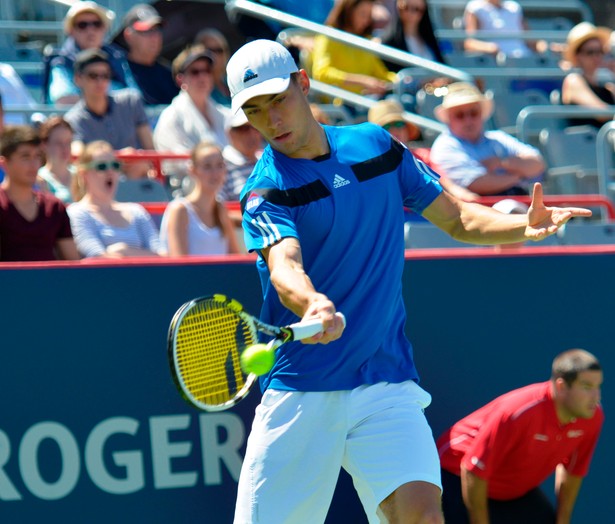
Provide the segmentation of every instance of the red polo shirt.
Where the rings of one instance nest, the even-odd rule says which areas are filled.
[[[571,474],[578,476],[586,476],[604,418],[603,410],[599,407],[592,419],[578,419],[562,426],[557,418],[549,381],[531,385],[506,393],[462,419],[441,435],[437,442],[442,468],[459,476],[461,464],[472,473],[488,481],[488,497],[497,500],[507,500],[518,498],[539,485],[554,472],[557,465],[562,463]]]

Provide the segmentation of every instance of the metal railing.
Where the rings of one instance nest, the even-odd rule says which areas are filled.
[[[527,106],[520,111],[516,121],[518,137],[521,141],[527,141],[529,137],[528,132],[529,123],[534,119],[538,118],[553,119],[568,119],[583,118],[608,117],[612,118],[615,114],[615,105],[608,109],[593,109],[576,106],[560,105],[536,105],[534,106]]]
[[[437,75],[450,77],[462,81],[473,82],[472,76],[463,71],[413,55],[409,53],[354,35],[323,25],[313,22],[246,0],[229,0],[226,4],[228,16],[232,20],[235,13],[240,12],[258,18],[276,22],[285,27],[298,27],[315,34],[321,34],[333,40],[339,41],[370,52],[388,60],[406,66],[417,66],[430,71]]]
[[[317,93],[335,98],[341,99],[349,104],[363,108],[368,109],[378,102],[375,99],[353,93],[340,88],[311,79],[310,82],[311,90]],[[445,125],[434,120],[412,113],[404,111],[403,114],[404,119],[416,125],[421,128],[431,130],[435,132],[440,133],[447,129]]]
[[[613,184],[611,180],[611,173],[613,169],[614,143],[611,137],[615,137],[615,122],[611,121],[602,126],[598,133],[596,140],[597,168],[598,174],[599,190],[601,195],[608,197]]]

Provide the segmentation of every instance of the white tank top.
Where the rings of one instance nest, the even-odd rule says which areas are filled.
[[[192,204],[184,198],[176,200],[187,209],[188,215],[188,255],[221,255],[228,254],[228,241],[224,236],[221,229],[218,227],[211,228],[202,222]],[[168,213],[165,211],[161,225],[161,232],[160,237],[162,248],[168,253]]]

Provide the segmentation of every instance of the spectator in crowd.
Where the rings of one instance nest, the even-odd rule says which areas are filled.
[[[207,28],[200,31],[195,38],[195,44],[203,45],[207,51],[211,54],[213,59],[212,70],[212,74],[214,86],[212,92],[211,97],[213,101],[219,104],[230,107],[231,102],[230,93],[226,80],[226,66],[230,56],[230,51],[228,42],[225,36],[219,30],[212,28]]]
[[[27,87],[12,65],[5,63],[0,63],[0,94],[2,98],[3,107],[9,109],[14,106],[34,107],[36,102],[30,93]],[[9,113],[3,116],[5,124],[26,124],[25,118],[22,114],[16,113]]]
[[[3,98],[1,92],[0,93],[0,138],[1,138],[4,131],[5,124],[4,119],[5,114],[4,116]],[[0,184],[3,180],[5,175],[4,170],[0,164]]]
[[[397,19],[392,33],[383,43],[394,48],[411,53],[416,56],[441,63],[445,62],[440,50],[428,12],[426,0],[396,0]],[[390,70],[398,70],[402,67],[398,64],[387,64]]]
[[[71,125],[74,131],[73,154],[79,156],[85,144],[95,140],[104,140],[110,143],[115,150],[131,152],[139,149],[154,150],[152,133],[140,95],[134,90],[126,90],[119,92],[109,92],[109,85],[111,70],[108,55],[99,49],[91,49],[80,52],[75,61],[75,81],[82,91],[82,99],[66,113],[65,118]],[[131,162],[124,167],[128,170],[148,172],[149,164],[142,162],[136,163]]]
[[[598,77],[598,69],[606,65],[604,59],[610,44],[611,30],[605,27],[598,27],[588,22],[581,22],[572,28],[568,34],[563,58],[574,69],[567,74],[562,83],[561,100],[563,104],[580,106],[588,108],[605,109],[615,105],[615,84],[611,82],[601,83]],[[604,117],[569,119],[569,125],[591,125],[599,128],[613,117]]]
[[[464,42],[464,50],[495,55],[501,53],[507,56],[517,57],[530,55],[533,51],[529,46],[536,50],[537,42],[527,42],[520,38],[513,38],[499,39],[490,41],[480,38],[480,30],[489,31],[521,32],[527,29],[527,24],[524,17],[521,5],[516,0],[471,0],[467,3],[464,13],[464,26],[468,36]]]
[[[170,105],[161,113],[154,131],[154,141],[156,150],[180,153],[190,152],[200,141],[213,141],[224,147],[228,142],[224,127],[229,113],[228,109],[214,102],[211,97],[214,85],[212,71],[214,57],[201,45],[193,45],[180,53],[174,60],[172,65],[173,73],[181,89]]]
[[[179,89],[169,68],[160,61],[160,54],[162,50],[163,38],[162,28],[163,20],[157,11],[150,4],[137,4],[128,11],[123,20],[123,37],[128,50],[127,62],[131,72],[146,104],[151,105],[168,105],[178,93]]]
[[[550,380],[520,388],[504,394],[457,422],[437,440],[442,469],[444,514],[447,524],[489,523],[494,524],[523,524],[570,523],[575,502],[584,477],[587,473],[603,422],[604,416],[600,403],[603,374],[600,364],[594,355],[582,349],[572,349],[559,354],[553,361]],[[555,471],[556,510],[539,486]]]
[[[85,257],[106,257],[110,258],[158,256],[159,244],[158,232],[152,218],[140,204],[130,202],[118,202],[114,200],[119,180],[121,163],[117,160],[112,145],[100,139],[86,144],[77,162],[77,174],[74,180],[74,188],[75,202],[69,206],[68,211],[78,250]]]
[[[343,88],[356,93],[381,97],[391,90],[391,84],[395,82],[397,77],[395,73],[388,70],[380,58],[372,53],[344,43],[330,39],[323,35],[317,35],[315,39],[312,55],[312,72],[314,79]],[[344,31],[356,36],[370,38],[372,31],[372,9],[376,0],[338,0],[324,23],[329,26]]]
[[[233,225],[224,204],[218,200],[218,194],[224,183],[226,176],[226,168],[220,146],[213,142],[201,142],[192,150],[189,175],[194,181],[194,188],[187,197],[174,200],[167,207],[163,216],[160,232],[162,250],[170,256],[195,255],[219,255],[240,252],[237,236]]]
[[[222,199],[228,201],[237,201],[245,183],[252,170],[262,153],[264,145],[262,136],[248,121],[243,111],[239,111],[229,120],[227,132],[229,139],[229,144],[223,148],[223,156],[227,167],[228,173],[220,194]]]
[[[33,128],[25,126],[13,126],[5,129],[0,140],[0,163],[5,173],[5,178],[0,185],[0,261],[40,261],[60,259],[69,260],[78,260],[79,256],[72,235],[69,219],[64,204],[54,196],[34,189],[38,170],[41,166],[42,154],[39,136]]]
[[[442,169],[443,173],[454,182],[479,195],[527,195],[530,184],[541,177],[545,169],[545,163],[538,150],[499,130],[485,131],[484,123],[491,116],[493,109],[493,100],[480,92],[476,86],[463,82],[458,82],[448,86],[448,90],[441,104],[434,109],[434,114],[439,120],[448,125],[448,129],[437,137],[431,148],[431,161]]]
[[[400,103],[393,99],[385,99],[377,102],[368,112],[368,121],[376,124],[382,127],[386,130],[395,138],[411,150],[414,156],[424,163],[437,170],[436,166],[432,165],[430,158],[430,152],[428,148],[412,146],[412,141],[417,139],[420,135],[420,131],[418,127],[404,119],[403,113],[403,109]],[[442,176],[440,182],[443,188],[458,198],[467,201],[475,201],[478,195]]]
[[[114,91],[128,87],[137,88],[136,83],[132,77],[123,51],[118,48],[105,43],[105,36],[115,15],[110,11],[92,1],[78,1],[71,6],[64,19],[64,28],[67,38],[56,56],[52,57],[48,64],[49,72],[48,98],[51,103],[72,105],[79,100],[79,88],[74,81],[74,61],[80,52],[87,49],[95,49],[102,50],[107,54],[111,72],[110,83],[110,89]]]
[[[73,131],[71,126],[63,117],[55,115],[48,118],[39,129],[39,133],[45,158],[45,164],[38,171],[39,184],[42,189],[47,191],[54,195],[67,205],[73,201],[71,193],[72,179],[75,173],[75,169],[72,163],[71,146],[73,139]]]

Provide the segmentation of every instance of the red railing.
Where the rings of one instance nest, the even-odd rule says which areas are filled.
[[[544,201],[546,205],[564,207],[572,206],[581,207],[594,207],[598,206],[604,210],[609,221],[615,221],[615,206],[609,198],[602,195],[594,194],[573,194],[569,195],[544,195]],[[190,159],[190,153],[180,153],[164,152],[149,150],[141,150],[130,153],[116,151],[118,159],[129,162],[136,161],[151,161],[156,172],[156,178],[163,183],[164,177],[162,170],[162,162],[169,160],[186,160]],[[506,198],[510,198],[529,205],[531,202],[531,196],[513,196],[509,197],[495,196],[485,196],[478,199],[479,203],[490,206],[497,202]],[[153,212],[164,212],[164,205],[160,208],[156,208],[155,205],[149,204],[145,207],[151,207]],[[230,207],[229,210],[237,210],[238,203],[229,203]]]
[[[138,150],[130,153],[120,151],[116,151],[117,158],[123,161],[128,162],[147,161],[152,162],[154,168],[156,172],[156,179],[162,182],[164,181],[164,175],[162,169],[162,162],[170,160],[186,160],[190,159],[190,153],[181,153],[163,152],[151,150]]]

